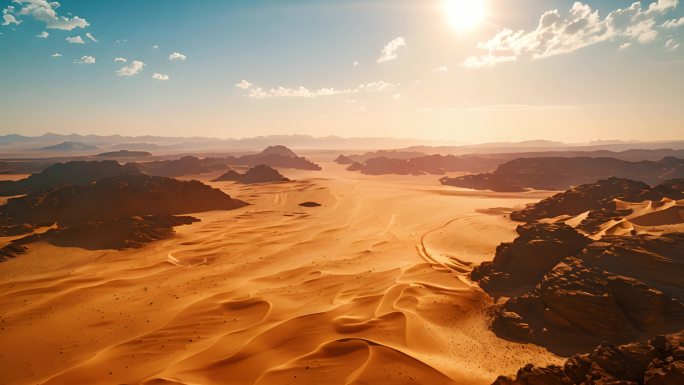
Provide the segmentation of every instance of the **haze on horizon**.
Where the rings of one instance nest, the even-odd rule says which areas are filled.
[[[1,0],[0,31],[1,134],[39,135],[48,131],[58,133],[230,137],[283,134],[396,137],[472,142],[516,141],[539,138],[577,143],[600,139],[655,140],[681,139],[684,117],[684,46],[684,12],[678,0],[629,2],[619,1],[494,0],[474,1],[313,1],[185,2],[181,1],[49,2],[42,0]]]

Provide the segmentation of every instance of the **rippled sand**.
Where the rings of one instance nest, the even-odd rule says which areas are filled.
[[[229,194],[253,204],[240,210],[197,214],[202,222],[178,228],[178,237],[129,251],[90,251],[39,244],[31,247],[30,253],[0,265],[0,384],[312,384],[489,384],[498,374],[513,373],[527,362],[545,364],[562,361],[539,347],[498,340],[488,329],[486,310],[492,301],[465,278],[473,263],[492,258],[496,244],[513,239],[515,224],[504,217],[506,208],[541,199],[545,194],[503,194],[461,191],[437,185],[436,177],[368,177],[344,171],[339,165],[324,164],[324,172],[282,172],[299,182],[251,186],[215,182]],[[307,201],[322,203],[323,207],[305,208],[297,204]]]

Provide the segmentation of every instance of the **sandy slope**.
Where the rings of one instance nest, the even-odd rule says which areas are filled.
[[[302,181],[270,185],[242,186],[229,183],[214,184],[253,205],[235,211],[199,214],[203,222],[179,228],[177,238],[155,243],[141,250],[92,252],[36,244],[29,254],[0,265],[0,384],[317,384],[489,384],[499,373],[512,373],[527,362],[542,364],[561,361],[541,348],[498,340],[488,329],[484,310],[491,301],[464,278],[470,264],[492,256],[498,242],[512,240],[515,225],[504,217],[505,210],[491,208],[511,207],[542,198],[533,194],[472,193],[439,186],[433,177],[364,177],[333,164],[323,164],[325,172],[283,172]],[[307,200],[324,204],[316,209],[297,206]]]
[[[661,201],[648,201],[634,203],[616,200],[617,209],[631,209],[632,213],[624,217],[616,219],[612,219],[601,226],[597,232],[593,234],[588,234],[594,239],[599,239],[606,235],[626,235],[631,233],[656,235],[673,232],[684,232],[684,200],[674,200],[665,198]],[[562,218],[567,225],[575,226],[588,215],[588,211],[575,217],[566,220]]]

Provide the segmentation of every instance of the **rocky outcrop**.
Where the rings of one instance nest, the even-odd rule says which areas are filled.
[[[127,175],[141,175],[140,171],[135,167],[131,165],[121,165],[115,161],[73,161],[71,162],[54,164],[48,167],[41,172],[30,176],[28,178],[17,181],[6,181],[0,182],[0,195],[7,196],[27,194],[40,191],[49,188],[70,185],[86,185],[103,178]]]
[[[88,185],[71,185],[29,194],[23,197],[9,199],[7,204],[0,206],[0,224],[31,224],[78,223],[96,219],[106,219],[129,216],[152,215],[174,215],[214,210],[231,210],[247,204],[234,199],[217,189],[212,188],[197,181],[180,181],[175,179],[142,175],[125,175],[102,179]]]
[[[684,178],[684,160],[672,157],[667,157],[657,161],[645,161],[631,162],[612,158],[566,157],[542,157],[538,158],[518,158],[499,165],[493,172],[441,179],[441,184],[482,190],[505,191],[520,191],[526,189],[551,190],[562,190],[575,186],[613,177],[617,177],[643,181],[650,184],[656,184],[672,178]]]
[[[290,149],[284,146],[270,146],[258,154],[246,155],[228,160],[228,164],[243,165],[253,167],[259,165],[267,165],[271,167],[300,169],[307,170],[321,170],[320,166],[303,157],[299,156]]]
[[[567,225],[534,223],[518,227],[519,237],[511,243],[500,244],[493,262],[487,262],[475,268],[471,275],[490,295],[512,297],[495,312],[493,330],[502,337],[533,342],[559,352],[579,352],[604,340],[616,343],[627,342],[662,332],[670,332],[684,328],[684,283],[681,279],[684,274],[684,233],[675,233],[658,236],[612,236],[591,242]]]
[[[607,342],[602,343],[590,353],[573,356],[567,360],[563,366],[552,365],[545,367],[539,367],[529,364],[519,370],[514,378],[501,376],[494,381],[493,385],[586,385],[592,384],[639,385],[679,385],[684,383],[684,331],[666,336],[660,335],[646,342],[641,342],[622,345],[617,345]]]
[[[609,221],[619,219],[631,214],[633,210],[619,208],[615,201],[638,202],[649,200],[657,202],[665,198],[677,200],[684,198],[684,194],[679,187],[677,180],[668,181],[652,188],[644,183],[621,178],[611,178],[594,183],[581,185],[564,192],[556,194],[539,202],[529,206],[522,210],[511,213],[511,219],[524,222],[531,222],[546,218],[552,218],[563,215],[575,216],[588,211],[587,215],[577,227],[588,233],[594,233],[600,225]]]
[[[485,262],[473,269],[471,276],[474,280],[478,281],[483,289],[495,296],[503,295],[508,296],[522,289],[534,286],[546,274],[563,259],[577,254],[589,244],[590,240],[577,232],[571,227],[564,224],[534,223],[520,226],[516,229],[518,236],[513,242],[503,243],[497,247],[495,256],[492,262]]]
[[[77,247],[90,250],[101,250],[108,249],[119,250],[142,247],[147,243],[168,238],[174,235],[174,227],[198,222],[200,220],[190,216],[152,215],[125,217],[89,221],[82,223],[75,223],[70,226],[54,228],[42,233],[30,235],[11,242],[0,250],[0,262],[13,258],[28,251],[26,246],[34,242],[43,241],[61,247]]]
[[[443,155],[422,155],[422,156],[407,158],[400,158],[385,156],[380,156],[368,158],[361,163],[351,171],[359,171],[364,174],[371,175],[385,175],[389,174],[404,175],[441,175],[447,172],[469,172],[492,169],[501,162],[496,159],[479,157],[470,155],[465,156]],[[353,164],[352,158],[346,158],[352,162],[347,164]]]
[[[354,163],[354,160],[346,156],[341,154],[334,160],[334,162],[342,165],[349,165]]]
[[[172,233],[171,229],[175,226],[192,222],[193,218],[179,217],[175,215],[215,210],[230,210],[245,206],[245,202],[234,199],[217,189],[212,188],[197,181],[180,181],[175,179],[142,175],[123,175],[99,180],[87,185],[70,185],[31,193],[25,196],[11,199],[0,208],[0,232],[18,234],[32,233],[36,227],[53,226],[54,228],[38,238],[34,235],[14,242],[14,246],[26,244],[41,238],[64,245],[91,245],[99,243],[107,248],[117,248],[165,237]]]
[[[202,159],[192,156],[186,156],[179,159],[158,161],[139,163],[131,163],[146,174],[154,176],[171,177],[177,177],[187,175],[194,175],[206,173],[219,170],[225,170],[227,167],[222,159],[212,158],[206,158]]]
[[[320,207],[321,205],[320,203],[309,201],[305,202],[303,202],[299,204],[299,206],[312,208],[313,207]]]
[[[248,169],[243,175],[233,170],[229,170],[225,173],[212,181],[214,182],[223,181],[234,181],[245,184],[266,183],[284,182],[290,180],[285,177],[276,170],[266,165],[258,165],[258,166]]]
[[[553,349],[577,351],[605,340],[617,343],[623,343],[660,332],[677,330],[684,326],[684,305],[670,293],[665,293],[634,278],[615,274],[593,267],[576,258],[569,258],[564,260],[547,273],[532,291],[510,299],[496,316],[492,327],[499,334],[537,343]]]
[[[359,162],[354,162],[354,163],[347,167],[346,170],[349,171],[359,171],[363,169],[363,164],[362,164]]]

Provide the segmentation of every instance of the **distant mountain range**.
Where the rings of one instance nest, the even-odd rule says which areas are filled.
[[[12,134],[0,136],[0,142],[3,152],[20,152],[33,151],[66,142],[96,146],[102,149],[113,150],[139,150],[157,152],[172,151],[248,151],[260,149],[274,145],[282,145],[297,149],[339,149],[354,150],[361,149],[398,148],[415,145],[424,145],[431,146],[449,144],[458,144],[454,141],[436,141],[405,138],[346,138],[337,136],[317,137],[306,135],[274,135],[237,139],[228,139],[201,137],[126,136],[116,135],[107,136],[71,134],[67,135],[49,133],[39,136],[28,136],[17,134]]]
[[[63,152],[71,152],[86,151],[95,150],[99,147],[81,142],[66,141],[61,143],[54,145],[43,147],[38,150],[42,151]]]
[[[78,152],[93,151],[86,146],[94,146],[110,151],[123,149],[128,150],[149,151],[154,153],[165,152],[198,151],[251,151],[274,145],[282,145],[295,149],[366,150],[391,149],[402,149],[402,152],[418,152],[428,154],[458,154],[488,153],[562,151],[621,151],[629,149],[684,149],[684,140],[660,141],[631,141],[609,140],[580,143],[568,143],[544,140],[534,140],[515,142],[502,142],[471,144],[462,144],[457,141],[444,141],[403,138],[369,137],[346,137],[335,136],[317,137],[306,135],[274,135],[235,139],[227,139],[204,137],[184,137],[101,135],[60,134],[49,133],[39,136],[29,136],[14,134],[0,136],[0,147],[4,153],[36,151],[48,147],[63,144],[67,151]]]

